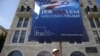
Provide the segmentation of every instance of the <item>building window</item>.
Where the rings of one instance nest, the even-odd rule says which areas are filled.
[[[25,7],[24,9],[24,6],[21,6],[21,11],[24,11]]]
[[[19,18],[19,20],[17,26],[17,27],[21,27],[22,26],[23,18]]]
[[[100,43],[100,40],[99,35],[97,31],[93,31],[93,33],[95,40],[97,44]]]
[[[23,27],[27,27],[28,25],[29,18],[25,18],[25,20],[23,26]]]
[[[98,6],[94,5],[94,11],[97,12],[98,10],[97,11],[97,7]]]
[[[13,43],[17,43],[19,34],[21,32],[18,30],[16,30],[13,38],[13,42],[12,40]]]
[[[89,12],[97,12],[98,10],[96,5],[94,5],[91,9],[88,5],[85,9],[86,14]],[[91,3],[91,1],[89,0],[90,1],[88,1],[90,5]]]
[[[100,28],[100,19],[98,18],[89,18],[89,20],[91,28]]]
[[[46,51],[43,51],[39,52],[37,56],[52,56],[50,52]]]
[[[89,11],[90,13],[90,7],[88,5],[85,9],[85,13],[88,14]]]
[[[78,51],[74,51],[76,52],[71,52],[73,53],[69,56],[85,56],[82,52]]]
[[[26,32],[27,31],[22,31],[21,34],[20,38],[19,43],[24,43]]]
[[[95,24],[92,18],[89,18],[90,25],[92,28],[96,28]]]
[[[100,23],[99,18],[95,18],[95,21],[98,28],[100,28]]]
[[[10,56],[23,56],[21,52],[17,50],[13,51],[9,54],[7,55]]]
[[[25,6],[21,6],[21,10],[19,11],[24,12],[22,11],[26,12],[24,11],[29,12],[31,10],[30,6],[29,6],[23,5]]]
[[[87,6],[87,11],[90,12],[90,8],[91,7]]]
[[[30,11],[30,7],[28,5],[27,8],[27,12]]]
[[[86,47],[85,51],[86,49],[86,53],[97,53],[98,52],[96,47]]]
[[[88,5],[92,5],[92,1],[90,0],[88,0]]]

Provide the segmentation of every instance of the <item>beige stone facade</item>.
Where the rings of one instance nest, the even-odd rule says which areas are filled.
[[[61,56],[71,56],[72,53],[76,52],[80,52],[84,55],[82,56],[100,56],[100,43],[97,43],[95,39],[95,35],[93,35],[93,31],[96,31],[97,32],[99,37],[100,37],[99,30],[100,32],[100,28],[99,28],[96,26],[95,28],[91,28],[90,23],[88,19],[89,18],[93,18],[97,17],[100,18],[100,11],[98,7],[98,12],[89,12],[87,15],[85,12],[85,8],[88,6],[92,8],[94,5],[98,5],[97,4],[95,0],[90,0],[92,1],[92,5],[88,5],[88,4],[87,0],[80,0],[82,13],[83,17],[84,24],[89,37],[89,42],[76,43],[75,41],[75,43],[63,42],[62,43],[60,42],[44,43],[34,42],[29,42],[28,39],[30,33],[32,20],[32,12],[28,11],[30,12],[21,12],[20,10],[21,6],[30,6],[31,9],[33,9],[34,1],[32,0],[20,0],[19,6],[15,16],[13,20],[12,24],[7,36],[2,52],[1,51],[0,56],[7,56],[12,52],[16,50],[20,51],[22,54],[22,56],[39,56],[38,54],[43,51],[47,51],[47,52],[51,53],[51,52],[53,48],[57,48],[61,50],[60,51]],[[25,30],[26,32],[26,34],[25,38],[24,43],[19,43],[20,39],[19,37],[18,40],[16,43],[12,43],[12,42],[14,35],[14,34],[16,30],[22,31]],[[19,28],[16,27],[19,19],[21,17],[23,17],[24,18],[23,20],[25,20],[26,17],[27,18],[29,18],[28,26],[25,28],[22,27],[22,26]],[[77,55],[81,56],[83,55],[79,54]],[[23,25],[24,23],[24,21],[22,23]],[[90,53],[87,52],[89,51]],[[90,48],[91,47],[93,48]]]

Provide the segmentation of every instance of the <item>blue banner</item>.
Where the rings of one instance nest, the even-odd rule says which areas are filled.
[[[96,0],[98,6],[100,9],[100,0]]]
[[[35,0],[35,5],[33,15],[32,24],[31,31],[29,39],[29,41],[64,41],[75,42],[75,41],[77,42],[88,41],[88,38],[83,24],[81,10],[79,0],[66,0],[62,1],[48,0]]]

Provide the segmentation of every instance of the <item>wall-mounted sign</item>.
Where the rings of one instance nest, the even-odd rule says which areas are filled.
[[[85,29],[83,24],[81,11],[80,6],[79,0],[66,0],[62,1],[62,0],[61,1],[45,0],[35,0],[35,5],[33,15],[32,23],[31,32],[29,37],[29,41],[70,41],[75,42],[73,41],[79,42],[84,41],[88,41],[87,35],[83,33],[86,33]]]
[[[98,53],[97,47],[86,47],[85,51],[86,49],[86,53]]]

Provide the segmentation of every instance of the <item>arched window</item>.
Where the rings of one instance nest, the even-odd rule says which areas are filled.
[[[90,8],[91,7],[87,6],[87,11],[90,12]]]
[[[21,6],[21,11],[24,11],[25,10],[24,6]]]
[[[9,56],[22,56],[22,53],[20,51],[16,50],[14,51],[12,51],[12,52],[7,55]]]
[[[78,51],[74,51],[76,52],[71,52],[73,53],[69,56],[85,56],[82,52]]]
[[[52,56],[50,52],[46,51],[43,51],[41,52],[36,56]]]
[[[28,5],[27,7],[27,11],[30,11],[30,7]]]
[[[94,5],[94,11],[97,12],[97,7],[98,6]]]

